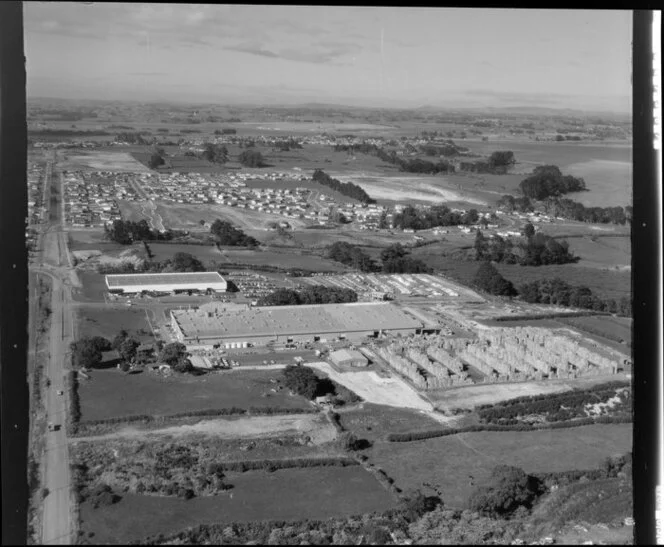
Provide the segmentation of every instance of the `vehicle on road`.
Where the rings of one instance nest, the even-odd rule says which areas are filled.
[[[59,424],[54,424],[51,422],[49,422],[48,425],[48,430],[52,432],[55,431],[59,431],[61,427],[61,425]]]
[[[62,396],[64,394],[63,390],[58,390],[57,393],[57,395]]]

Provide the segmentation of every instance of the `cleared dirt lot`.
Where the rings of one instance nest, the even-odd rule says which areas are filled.
[[[322,362],[316,363],[307,363],[307,366],[314,368],[326,374],[334,381],[346,387],[361,397],[367,402],[382,405],[401,408],[415,409],[440,423],[446,424],[451,423],[454,419],[433,412],[432,404],[420,397],[417,392],[405,382],[396,376],[384,378],[372,371],[338,373],[329,364]]]
[[[126,427],[115,432],[103,435],[75,438],[73,442],[86,441],[98,441],[121,438],[128,438],[160,436],[180,437],[195,434],[200,434],[225,439],[277,436],[282,436],[287,434],[300,435],[304,434],[310,436],[314,444],[322,444],[333,440],[336,436],[336,430],[322,414],[302,414],[299,415],[224,418],[205,420],[189,425],[181,425],[149,430],[132,427]]]
[[[447,411],[457,408],[471,409],[477,406],[485,404],[493,404],[518,397],[570,391],[576,388],[581,389],[606,382],[627,379],[623,374],[573,380],[554,380],[535,382],[528,382],[480,385],[456,388],[445,390],[433,390],[427,393],[437,409]]]

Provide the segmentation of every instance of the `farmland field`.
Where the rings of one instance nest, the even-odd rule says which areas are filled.
[[[77,150],[75,154],[65,153],[63,159],[58,162],[58,168],[69,171],[81,170],[92,171],[111,171],[116,172],[147,173],[151,170],[135,159],[129,152],[114,150],[116,151],[98,151],[92,152]]]
[[[627,269],[599,269],[595,267],[584,266],[582,261],[577,264],[534,266],[526,266],[502,264],[495,264],[496,268],[504,277],[512,282],[517,288],[522,284],[547,278],[560,277],[573,286],[587,286],[600,297],[618,299],[624,296],[629,297],[631,292],[631,271]],[[413,249],[412,256],[421,259],[428,265],[448,276],[463,283],[467,283],[474,278],[479,266],[478,262],[470,260],[462,260],[449,256],[445,256],[444,252],[449,251],[449,247],[445,248],[443,243]]]
[[[521,142],[469,142],[463,143],[477,153],[488,154],[496,150],[512,150],[520,165],[516,166],[520,171],[534,168],[538,164],[550,164],[557,165],[563,173],[584,177],[589,191],[575,194],[573,198],[587,206],[623,206],[631,204],[632,178],[631,173],[632,149],[631,144],[591,144],[581,143],[577,144],[548,142]]]
[[[190,526],[203,524],[274,520],[323,519],[336,516],[352,515],[385,510],[394,506],[394,501],[372,476],[360,466],[278,470],[271,473],[260,471],[227,474],[228,482],[234,486],[230,494],[204,498],[183,499],[125,494],[117,504],[95,510],[88,501],[81,505],[81,528],[85,536],[92,532],[91,542],[120,544],[154,535],[172,533]]]
[[[271,392],[273,385],[269,380],[281,378],[280,372],[256,370],[234,372],[230,374],[214,373],[201,376],[165,377],[148,371],[141,374],[126,375],[116,370],[97,370],[92,373],[92,380],[83,382],[79,386],[82,421],[142,414],[165,415],[200,410],[236,407],[245,408],[254,407],[276,407],[298,409],[308,409],[312,406],[302,397],[288,395],[287,391]]]
[[[423,481],[439,486],[443,493],[442,498],[447,506],[462,507],[477,484],[485,483],[495,465],[505,464],[523,468],[527,473],[593,469],[599,467],[605,457],[630,451],[632,446],[632,424],[609,424],[544,431],[526,432],[492,432],[466,433],[422,441],[403,443],[379,443],[370,449],[370,460],[395,480],[395,484],[404,490],[421,487]]]
[[[298,254],[294,253],[270,251],[236,250],[231,248],[222,248],[221,254],[216,259],[220,268],[224,268],[227,263],[232,270],[232,264],[263,265],[285,268],[300,268],[317,272],[343,272],[347,270],[345,266],[335,261],[324,259],[314,255]]]

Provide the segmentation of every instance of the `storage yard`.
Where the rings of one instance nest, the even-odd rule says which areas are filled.
[[[476,293],[469,289],[440,276],[425,274],[373,274],[353,273],[341,275],[322,275],[301,279],[306,284],[352,289],[360,296],[371,299],[379,299],[398,296],[445,297],[459,301],[485,301]]]

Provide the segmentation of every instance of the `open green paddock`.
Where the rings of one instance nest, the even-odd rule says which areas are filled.
[[[628,452],[632,449],[632,424],[608,424],[529,432],[492,432],[466,433],[439,438],[407,443],[377,443],[368,453],[371,462],[385,471],[395,481],[395,485],[405,490],[412,488],[421,488],[424,482],[437,486],[442,492],[442,498],[447,507],[463,507],[475,487],[487,481],[494,467],[502,464],[522,467],[527,473],[593,469],[598,468],[605,457]]]
[[[77,322],[77,333],[79,338],[90,336],[101,336],[110,340],[123,329],[128,331],[132,336],[143,342],[153,342],[153,337],[150,325],[148,321],[145,309],[132,309],[114,308],[108,305],[87,306],[83,305],[76,310]]]
[[[276,470],[271,473],[260,471],[227,474],[227,480],[234,488],[227,494],[186,500],[175,498],[127,494],[116,504],[96,509],[87,501],[82,504],[80,511],[82,537],[95,544],[122,544],[160,534],[166,535],[199,524],[242,522],[265,520],[289,520],[318,519],[383,511],[395,506],[395,501],[372,476],[360,466]]]
[[[364,403],[360,409],[339,412],[341,425],[359,438],[368,440],[372,442],[381,441],[390,433],[401,433],[411,431],[436,429],[440,427],[440,423],[424,414],[414,410],[390,407],[368,403]]]
[[[289,395],[287,390],[271,391],[275,386],[270,380],[281,379],[281,371],[249,370],[245,371],[215,372],[199,376],[180,375],[166,376],[150,371],[128,375],[116,369],[91,371],[92,380],[79,380],[79,391],[81,414],[81,422],[135,415],[146,415],[163,416],[191,411],[237,407],[245,409],[252,407],[274,407],[294,409],[311,409],[310,403],[302,397]]]

